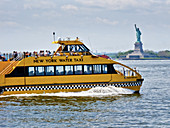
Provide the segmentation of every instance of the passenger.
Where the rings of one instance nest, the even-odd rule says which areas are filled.
[[[73,53],[75,52],[70,52],[70,55],[73,56],[74,54]]]
[[[26,53],[24,51],[22,57],[25,58],[26,57]]]
[[[134,73],[134,77],[135,75],[136,77],[136,73],[135,73],[136,71],[137,73],[136,67],[134,67],[135,72]]]
[[[53,53],[53,56],[57,56],[56,53]]]
[[[79,41],[79,39],[80,38],[76,37],[76,41]]]
[[[38,53],[36,51],[34,56],[37,58],[38,57]]]
[[[46,55],[44,56],[50,56],[51,54],[51,52],[46,50]]]
[[[9,56],[8,57],[8,53],[6,53],[6,60],[8,60]]]
[[[59,75],[60,74],[58,70],[56,70],[56,75]]]
[[[16,58],[14,57],[15,55],[15,51],[13,51],[13,58]]]
[[[28,51],[27,53],[26,51],[26,57],[30,56],[29,55]]]
[[[19,57],[22,58],[22,52],[19,52]]]
[[[35,58],[35,52],[34,50],[33,55]]]
[[[38,54],[36,53],[38,52],[34,51],[32,56],[34,56],[34,57]]]
[[[29,57],[31,57],[32,56],[31,51],[28,56]]]
[[[46,52],[45,56],[49,56],[47,49]]]
[[[51,56],[51,51],[49,51],[49,56]]]
[[[39,55],[42,56],[44,56],[44,51],[42,50],[41,49]]]
[[[60,56],[60,53],[59,52],[55,52],[55,56]]]
[[[44,51],[40,52],[42,53],[42,56],[44,56]]]
[[[9,61],[10,59],[11,58],[13,57],[12,53],[9,53]]]
[[[0,56],[0,60],[2,58],[1,54]]]
[[[2,57],[2,61],[7,61],[7,60],[3,55]]]
[[[55,56],[56,54],[54,50],[52,55]]]
[[[126,74],[124,67],[123,69],[123,74],[125,77],[125,72]]]
[[[14,58],[17,58],[18,54],[17,55],[17,51],[14,51]]]
[[[135,72],[136,71],[136,67],[134,67]]]
[[[17,56],[18,56],[17,51],[13,51],[13,59],[16,60]]]

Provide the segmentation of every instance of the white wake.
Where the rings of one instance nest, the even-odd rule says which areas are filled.
[[[116,96],[126,94],[132,94],[135,92],[133,91],[128,89],[115,87],[111,86],[107,86],[109,87],[99,87],[93,88],[87,91],[77,92],[67,92],[53,93],[37,94],[18,94],[10,95],[0,96],[0,97],[4,97],[17,96],[17,97],[19,96],[23,97],[28,96],[51,96],[66,97],[78,97],[82,96],[83,97],[87,96],[96,97],[111,96]]]

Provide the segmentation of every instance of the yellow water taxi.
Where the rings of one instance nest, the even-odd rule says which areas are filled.
[[[84,44],[84,43],[78,39],[73,40],[69,39],[65,40],[60,39],[51,43],[55,44],[59,44],[59,48],[52,54],[49,52],[45,55],[43,50],[39,54],[35,51],[33,54],[29,53],[29,54],[25,53],[19,56],[16,54],[11,58],[6,61],[0,61],[0,95],[20,94],[24,94],[39,93],[37,94],[46,93],[69,92],[76,92],[85,91],[97,87],[104,87],[111,86],[133,90],[135,92],[139,92],[141,85],[142,87],[143,78],[136,70],[129,67],[125,65],[108,58],[109,59],[101,57],[92,54],[88,48]]]

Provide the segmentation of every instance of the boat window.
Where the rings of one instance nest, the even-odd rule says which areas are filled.
[[[101,65],[93,65],[93,70],[94,74],[100,74],[101,72]]]
[[[23,67],[17,67],[9,74],[4,75],[7,77],[21,77],[25,76],[26,73],[27,75],[26,70],[28,73],[28,70]]]
[[[115,66],[118,71],[117,66],[118,65],[107,64],[103,65],[77,65],[57,66],[48,66],[42,67],[44,66],[34,67],[29,67],[23,68],[25,67],[19,67],[15,68],[13,72],[5,76],[10,77],[15,77],[28,76],[41,76],[48,75],[46,76],[61,75],[71,75],[76,74],[74,75],[89,74],[117,74],[117,72],[114,67]],[[124,75],[126,70],[123,66],[123,70],[118,70],[121,72],[122,72]],[[134,73],[133,74],[134,76]]]
[[[103,74],[107,74],[107,65],[102,65],[102,72]]]
[[[83,73],[82,70],[82,65],[75,65],[74,69],[76,76],[78,74],[82,74]]]
[[[75,51],[78,52],[79,50],[79,46],[77,45],[75,45]]]
[[[28,67],[28,75],[30,76],[34,76],[35,70],[34,72],[34,67]]]
[[[49,66],[45,67],[45,69],[46,75],[54,75],[54,66]]]
[[[65,75],[72,75],[73,73],[73,66],[65,66]]]
[[[79,52],[83,51],[83,48],[82,47],[77,45],[77,52]]]
[[[84,65],[84,74],[92,74],[92,65]]]
[[[108,74],[117,74],[117,73],[114,68],[112,64],[108,64],[107,68],[108,66]]]
[[[63,51],[68,52],[68,45],[66,45],[63,50]]]
[[[44,67],[35,67],[35,72],[37,76],[43,76],[44,74]]]
[[[71,52],[77,51],[75,49],[75,45],[70,45],[70,47],[69,51],[73,51]]]
[[[64,66],[56,66],[56,72],[55,70],[56,75],[64,75]]]
[[[80,47],[82,50],[83,51],[89,52],[88,51],[90,50],[84,45],[80,45]]]

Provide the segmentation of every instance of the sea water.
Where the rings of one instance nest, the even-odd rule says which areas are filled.
[[[140,92],[140,94],[133,94],[133,91],[126,89],[111,87],[107,87],[103,88],[99,87],[86,91],[82,92],[78,92],[41,94],[22,94],[6,96],[0,96],[0,127],[24,127],[41,128],[46,127],[50,128],[57,127],[122,127],[170,127],[170,89],[169,91],[170,83],[170,60],[128,60],[124,61],[119,61],[133,68],[136,67],[144,78],[144,82]]]

